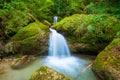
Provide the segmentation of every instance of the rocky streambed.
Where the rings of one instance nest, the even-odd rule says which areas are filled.
[[[58,73],[55,75],[61,75],[61,77],[64,77],[64,80],[89,80],[87,79],[92,80],[98,80],[97,78],[92,71],[91,65],[90,67],[88,67],[92,62],[93,61],[89,58],[88,60],[88,57],[86,58],[82,56],[77,57],[78,55],[77,56],[73,56],[65,58],[58,58],[54,57],[46,56],[37,57],[33,59],[29,62],[29,60],[24,61],[25,63],[24,65],[23,61],[19,61],[18,62],[22,65],[16,65],[18,66],[14,65],[14,70],[13,67],[13,63],[17,64],[15,63],[17,60],[17,58],[15,61],[11,60],[1,62],[1,63],[4,68],[1,70],[0,71],[4,71],[0,73],[0,80],[11,80],[9,79],[16,80],[30,80],[28,79],[32,80],[32,76],[33,76],[34,79],[34,76],[33,75],[37,73],[37,72],[34,71],[38,70],[36,71],[40,70],[41,72],[41,67],[47,66],[47,68],[45,68],[46,74],[45,72],[43,72],[47,75],[47,71],[49,73],[55,73],[53,72]],[[44,78],[43,80],[47,77],[42,74],[39,76],[43,76]],[[25,57],[27,56],[25,56],[20,59],[26,60],[23,58],[29,59]],[[46,76],[48,77],[52,77],[50,76],[53,74]],[[38,80],[40,79],[36,79],[34,80]],[[20,62],[21,62],[23,63],[21,64]],[[11,66],[12,63],[12,68]],[[2,68],[1,66],[0,68]],[[50,70],[51,72],[49,72]],[[52,68],[52,71],[51,70]],[[54,78],[54,75],[53,76]]]

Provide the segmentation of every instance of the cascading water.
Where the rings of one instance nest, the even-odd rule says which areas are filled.
[[[91,69],[91,67],[87,69],[86,70],[86,66],[90,63],[91,63],[91,61],[87,59],[85,59],[79,58],[81,57],[77,55],[77,57],[75,56],[69,56],[71,55],[67,44],[66,41],[62,35],[56,32],[56,30],[50,28],[51,34],[50,33],[49,46],[49,55],[51,56],[40,56],[38,59],[34,61],[24,68],[20,69],[17,70],[17,69],[14,70],[10,68],[7,68],[6,71],[4,75],[0,75],[0,80],[29,80],[31,75],[35,71],[41,66],[45,65],[50,67],[58,71],[59,72],[60,72],[71,78],[73,79],[71,80],[98,80],[94,74],[93,73]]]
[[[87,70],[87,73],[83,73],[84,71],[84,69],[88,62],[84,60],[74,56],[71,56],[71,54],[68,46],[66,41],[64,37],[55,30],[51,28],[50,27],[51,35],[50,33],[49,46],[49,50],[48,55],[49,55],[46,59],[44,63],[46,63],[44,64],[55,69],[58,71],[63,73],[69,76],[74,80],[88,80],[88,77],[87,79],[86,75],[89,76],[89,80],[97,80],[96,77],[92,77],[95,75],[90,71],[92,70]]]
[[[55,30],[51,28],[50,27],[50,31],[53,33],[50,34],[49,45],[49,53],[48,51],[50,57],[51,56],[57,56],[61,57],[66,56],[70,56],[70,51],[66,41],[64,37]]]
[[[58,17],[56,16],[54,16],[53,23],[56,23],[58,21]]]

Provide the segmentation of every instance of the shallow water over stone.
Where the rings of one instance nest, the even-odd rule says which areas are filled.
[[[20,69],[13,69],[9,68],[5,74],[0,77],[0,80],[29,80],[29,79],[33,72],[34,72],[41,66],[45,65],[50,67],[58,71],[59,72],[60,72],[73,79],[74,80],[98,80],[96,76],[93,73],[91,69],[91,67],[90,67],[85,71],[83,73],[83,69],[84,70],[86,66],[88,66],[91,62],[90,60],[84,59],[77,57],[73,56],[69,57],[64,58],[66,57],[58,57],[46,56],[48,57],[43,56],[45,57],[40,57],[33,61],[25,67]]]

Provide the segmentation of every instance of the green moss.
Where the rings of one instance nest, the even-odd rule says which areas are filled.
[[[120,24],[115,17],[104,14],[100,15],[93,15],[89,14],[91,15],[79,14],[75,14],[75,15],[68,17],[65,18],[59,22],[52,26],[55,28],[60,31],[62,31],[67,35],[65,36],[71,37],[71,36],[76,38],[77,39],[75,40],[80,42],[93,44],[98,43],[110,42],[114,37],[116,34],[116,32],[120,30]]]
[[[38,27],[40,26],[36,23],[32,23],[22,29],[18,31],[18,33],[10,39],[15,41],[19,40],[23,40],[30,37],[35,36],[37,34],[41,34],[39,36],[41,37],[43,35],[43,31]]]
[[[97,53],[103,50],[106,46],[106,44],[108,44],[115,38],[117,33],[120,29],[120,22],[113,16],[112,16],[105,14],[97,14],[99,15],[93,14],[88,14],[90,15],[82,14],[77,14],[73,15],[69,17],[67,17],[55,24],[52,26],[55,28],[60,32],[62,33],[63,31],[64,36],[68,38],[66,39],[70,42],[68,43],[81,43],[90,45],[90,47],[85,46],[84,50],[90,51],[94,53]],[[103,46],[100,45],[102,44]],[[90,48],[93,47],[95,47],[93,48]],[[80,49],[79,51],[81,52]],[[111,45],[110,47],[112,47]],[[94,48],[96,48],[95,50]],[[99,47],[100,46],[102,47]]]
[[[108,77],[108,79],[112,79],[111,78],[110,76],[114,77],[113,78],[112,80],[116,80],[117,76],[119,79],[120,76],[117,74],[120,73],[119,69],[120,70],[119,64],[120,66],[120,57],[119,59],[120,55],[119,52],[120,42],[120,38],[116,38],[118,39],[114,39],[101,53],[100,52],[95,61],[95,63],[93,68],[96,72],[101,73],[99,74],[106,76],[104,77]],[[109,75],[104,72],[110,72],[108,73],[112,75]],[[115,76],[112,76],[113,75]]]
[[[46,31],[45,33],[45,28],[44,30],[40,28],[42,27],[42,28],[46,25],[42,25],[44,24],[37,22],[33,22],[35,23],[32,23],[20,30],[19,30],[17,34],[12,37],[10,41],[6,46],[6,52],[10,53],[8,52],[17,53],[21,53],[26,54],[26,53],[28,54],[33,53],[38,51],[39,53],[42,48],[41,47],[41,45],[46,43],[47,39],[46,39],[48,36],[48,32],[46,27]]]
[[[49,26],[47,27],[51,26],[51,23],[46,20],[43,20],[42,23],[47,26]]]
[[[41,66],[37,71],[33,73],[30,79],[31,80],[71,80],[71,79],[65,76],[65,75],[54,70],[53,69],[46,66]]]
[[[45,31],[48,31],[49,30],[49,26],[48,25],[50,25],[50,23],[47,23],[47,21],[46,21],[46,24],[44,24],[44,22],[42,23],[41,22],[37,22],[37,24],[39,25],[40,28]],[[48,24],[48,25],[45,25]]]

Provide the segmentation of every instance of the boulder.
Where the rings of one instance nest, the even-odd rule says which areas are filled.
[[[34,72],[29,80],[71,80],[71,79],[65,76],[65,75],[54,70],[53,69],[46,66],[42,66],[35,72]]]
[[[48,48],[47,44],[49,36],[49,28],[41,23],[39,22],[33,22],[35,23],[31,23],[27,26],[26,26],[17,32],[18,33],[14,35],[11,39],[5,46],[5,50],[7,53],[18,54],[16,53],[27,54],[42,54],[47,52],[47,48]]]
[[[104,49],[104,47],[108,44],[99,44],[93,45],[82,43],[73,43],[69,45],[70,47],[71,52],[73,53],[80,54],[78,53],[84,54],[95,55],[100,52],[100,51]]]
[[[12,68],[19,68],[26,64],[29,60],[28,58],[30,58],[26,55],[21,58],[16,59],[11,65]]]
[[[114,39],[102,52],[100,52],[95,61],[95,63],[93,67],[93,69],[95,72],[95,73],[99,75],[99,77],[103,79],[104,80],[120,80],[120,38],[118,38]]]
[[[111,42],[116,34],[120,29],[120,24],[119,20],[118,20],[113,16],[108,15],[104,14],[99,15],[93,14],[85,15],[87,14],[74,14],[74,15],[67,17],[53,25],[53,28],[57,29],[60,32],[66,37],[70,45],[71,44],[82,44],[82,48],[79,49],[82,50],[83,46],[84,43],[84,49],[86,49],[82,51],[85,51],[86,50],[98,53],[99,52],[103,50],[109,42]],[[88,46],[85,46],[87,45],[88,45]],[[88,47],[89,46],[89,50]],[[95,48],[92,48],[93,47]]]
[[[19,58],[12,62],[11,66],[14,70],[15,69],[21,68],[26,66],[26,64],[27,64],[32,60],[35,58],[32,56],[25,55],[23,56],[20,58]]]

